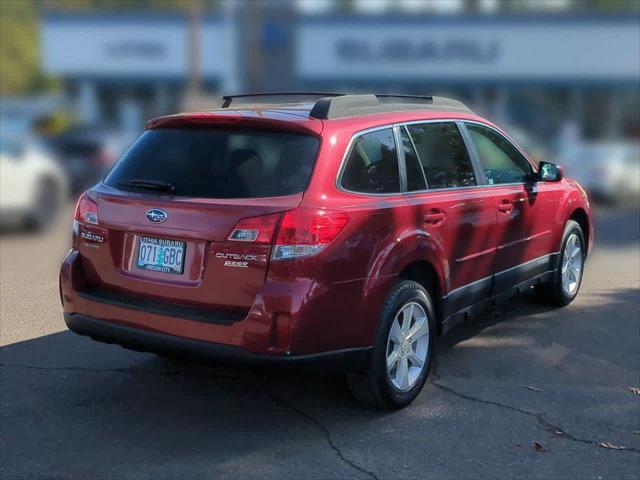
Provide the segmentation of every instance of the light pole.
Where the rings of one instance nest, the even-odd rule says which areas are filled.
[[[202,11],[202,0],[190,0],[188,4],[188,89],[189,95],[195,98],[201,95],[202,87],[201,48],[201,33]]]

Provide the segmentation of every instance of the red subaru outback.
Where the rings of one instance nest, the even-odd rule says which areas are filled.
[[[505,133],[458,102],[441,98],[376,95],[279,94],[223,98],[216,110],[163,117],[150,121],[142,135],[100,183],[80,197],[75,215],[73,247],[61,268],[60,286],[66,324],[73,331],[98,340],[144,351],[208,354],[225,359],[286,363],[338,359],[357,399],[368,404],[386,407],[406,406],[419,394],[429,373],[434,338],[490,304],[532,287],[553,305],[567,305],[576,297],[593,234],[589,204],[583,189],[552,163],[535,164]]]

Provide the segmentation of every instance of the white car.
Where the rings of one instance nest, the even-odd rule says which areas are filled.
[[[68,184],[65,173],[59,164],[43,149],[38,146],[35,141],[22,141],[12,138],[0,138],[0,223],[3,227],[10,226],[17,226],[34,230],[40,230],[46,227],[55,219],[68,195]]]
[[[596,199],[615,204],[631,201],[636,202],[640,201],[640,147],[637,143],[625,142],[595,142],[582,144],[566,152],[557,162],[565,168],[567,174],[576,180]]]

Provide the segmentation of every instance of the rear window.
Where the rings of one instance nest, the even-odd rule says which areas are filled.
[[[171,185],[178,196],[213,198],[246,198],[284,196],[304,191],[309,181],[319,146],[319,140],[312,136],[292,133],[206,129],[156,129],[145,131],[120,160],[104,180],[105,184],[118,189],[151,192],[139,186],[131,186],[138,181]]]
[[[396,148],[392,129],[385,129],[361,135],[354,142],[341,178],[341,184],[343,188],[355,192],[380,194],[381,193],[396,193],[400,191],[399,175]]]

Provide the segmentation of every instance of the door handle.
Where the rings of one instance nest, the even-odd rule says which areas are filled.
[[[512,203],[508,200],[502,200],[498,205],[497,207],[500,212],[505,213],[510,213],[513,209],[514,208]]]
[[[424,221],[429,224],[437,224],[441,222],[445,219],[446,215],[444,212],[438,210],[434,210],[430,213],[428,213],[424,215]]]

